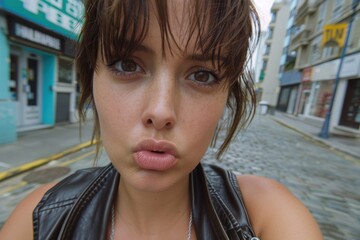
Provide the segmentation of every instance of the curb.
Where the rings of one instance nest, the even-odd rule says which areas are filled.
[[[41,158],[34,160],[29,163],[24,164],[10,169],[2,172],[0,172],[0,182],[4,180],[15,176],[16,175],[20,174],[35,168],[39,167],[48,163],[54,160],[56,160],[67,155],[78,151],[84,148],[90,147],[96,143],[95,141],[89,141],[83,143],[67,149],[63,151],[49,156],[44,158]]]
[[[357,155],[359,154],[354,153],[351,151],[343,149],[320,138],[313,135],[305,132],[295,127],[290,124],[286,123],[286,122],[275,117],[271,117],[273,120],[282,125],[300,134],[309,138],[330,148],[331,149],[339,151],[352,157],[353,158],[355,158],[352,161],[357,164],[360,165],[360,157]]]

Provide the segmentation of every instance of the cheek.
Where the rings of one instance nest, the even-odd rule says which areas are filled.
[[[108,83],[104,80],[104,76],[100,75],[94,75],[93,88],[94,100],[98,115],[100,126],[101,137],[104,141],[104,137],[112,138],[112,133],[117,128],[123,125],[117,123],[122,120],[121,116],[119,115],[120,111],[119,109],[123,108],[121,100],[113,87]]]
[[[98,115],[100,123],[105,122],[111,122],[111,119],[115,118],[114,114],[115,116],[116,111],[114,111],[114,103],[111,91],[111,89],[108,89],[99,83],[99,79],[94,78],[94,84],[93,88],[94,100]],[[106,124],[100,124],[100,126],[106,126]]]
[[[196,145],[206,150],[210,143],[215,131],[217,125],[224,111],[227,97],[225,93],[214,99],[208,100],[198,105],[192,109],[192,113],[188,113],[185,117],[187,122],[187,126],[186,130],[190,136],[188,138],[194,146]]]

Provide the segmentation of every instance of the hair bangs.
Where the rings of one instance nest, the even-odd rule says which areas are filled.
[[[106,64],[110,64],[114,61],[120,58],[126,58],[131,56],[132,52],[136,50],[143,40],[148,32],[149,14],[149,10],[148,1],[144,0],[140,1],[126,0],[116,0],[112,1],[106,0],[103,9],[101,12],[99,26],[98,25],[99,33],[99,44],[98,44],[101,56]]]

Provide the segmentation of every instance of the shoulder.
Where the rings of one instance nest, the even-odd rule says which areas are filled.
[[[262,239],[272,240],[273,239],[291,239],[295,240],[300,239],[318,240],[323,239],[322,235],[316,222],[306,207],[284,186],[274,180],[262,177],[249,175],[245,175],[236,177],[241,190],[247,210],[255,232]]]
[[[111,164],[105,167],[98,167],[79,170],[75,173],[70,175],[58,183],[52,183],[44,185],[40,187],[31,193],[23,200],[19,203],[6,222],[0,233],[0,239],[33,239],[33,214],[36,207],[38,206],[37,210],[39,211],[40,201],[42,201],[42,206],[56,202],[59,199],[74,199],[95,180],[100,176],[104,179],[114,175],[116,172]]]
[[[34,191],[30,193],[27,197],[20,202],[15,209],[11,214],[7,220],[0,233],[0,238],[5,240],[10,239],[33,239],[33,224],[32,217],[33,211],[36,206],[40,201],[45,193],[57,183],[50,183],[40,187]],[[21,229],[21,231],[18,230]]]

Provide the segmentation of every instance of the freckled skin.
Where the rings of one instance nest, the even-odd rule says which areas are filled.
[[[183,65],[188,65],[190,70],[193,63],[186,63],[181,59],[168,57],[166,61],[161,58],[161,54],[143,59],[143,63],[149,61],[150,68],[154,70],[139,74],[140,76],[130,80],[118,79],[103,63],[99,62],[98,70],[94,77],[94,91],[95,101],[99,116],[102,140],[110,159],[125,179],[141,183],[138,187],[145,189],[156,186],[153,181],[149,187],[147,177],[154,177],[154,173],[148,174],[137,167],[133,160],[133,150],[137,143],[144,139],[153,138],[159,140],[166,140],[175,144],[179,154],[179,160],[175,166],[167,172],[162,173],[158,179],[159,183],[165,184],[169,187],[178,180],[187,176],[199,162],[211,140],[217,123],[223,112],[227,97],[227,93],[219,85],[213,86],[198,86],[191,81],[186,79],[188,73],[188,69],[183,70]],[[150,38],[145,40],[145,44],[152,45],[158,42],[158,38]]]
[[[133,60],[141,67],[141,71],[131,75],[119,75],[113,72],[99,59],[93,81],[94,97],[99,117],[101,136],[105,148],[112,162],[122,175],[122,179],[136,188],[148,191],[170,188],[180,180],[184,180],[200,161],[208,146],[213,136],[216,125],[224,110],[228,94],[226,89],[219,84],[215,85],[200,85],[190,80],[201,66],[212,69],[211,62],[202,62],[191,60],[187,58],[194,46],[190,44],[183,54],[176,51],[175,45],[170,46],[176,54],[171,54],[169,49],[165,49],[165,57],[162,53],[160,30],[153,14],[150,17],[149,33],[142,44],[151,49],[151,52],[139,51],[134,53]],[[175,144],[179,154],[177,164],[166,172],[156,174],[142,170],[134,163],[132,151],[137,143],[147,138],[153,138],[159,140],[166,140]],[[171,26],[176,39],[181,39],[182,27],[179,23],[183,23],[181,11],[176,11],[180,13],[173,19]],[[121,63],[116,66],[121,68]]]

